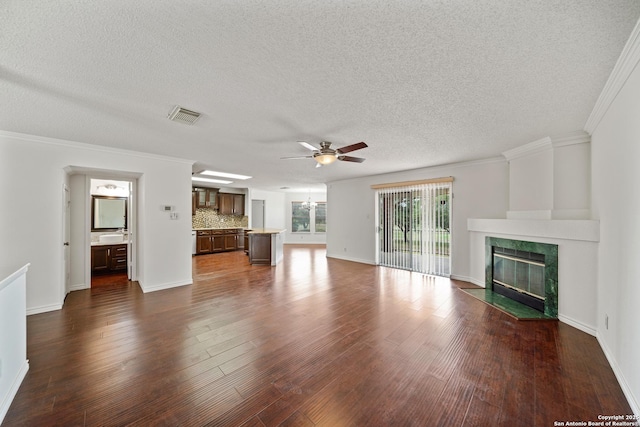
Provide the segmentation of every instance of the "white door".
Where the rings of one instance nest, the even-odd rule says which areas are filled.
[[[64,287],[65,285],[64,295],[69,294],[71,285],[70,282],[70,208],[71,204],[70,197],[70,191],[67,185],[64,185],[63,210],[63,258],[64,262],[63,267]]]
[[[265,200],[251,200],[251,210],[252,228],[264,228],[265,218]]]

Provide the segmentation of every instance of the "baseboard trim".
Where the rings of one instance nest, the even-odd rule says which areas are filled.
[[[327,253],[326,258],[331,258],[360,263],[372,265],[377,265],[373,261],[365,259],[356,258],[343,256],[338,256],[334,254],[331,254]]]
[[[484,281],[480,281],[471,277],[456,275],[451,274],[453,275],[450,275],[450,279],[461,281],[469,282],[469,283],[485,288],[485,284]]]
[[[597,333],[596,329],[591,326],[585,324],[569,317],[561,314],[558,315],[558,320],[569,325],[586,333],[595,337]]]
[[[52,305],[41,306],[37,307],[27,308],[26,312],[27,316],[37,314],[53,311],[60,310],[62,309],[62,304],[50,304]]]
[[[149,286],[145,286],[142,282],[138,282],[141,289],[143,293],[147,293],[152,292],[184,286],[190,285],[194,284],[192,280],[186,281],[173,282],[161,284]]]
[[[610,350],[603,339],[601,337],[597,332],[595,336],[607,359],[613,371],[632,410],[634,414],[639,415],[640,413],[640,406],[638,402],[626,381],[624,376]]]
[[[71,286],[69,290],[70,292],[75,291],[87,289],[91,288],[90,287],[83,283],[79,284],[76,284]]]
[[[0,406],[0,423],[1,425],[7,413],[11,404],[17,393],[19,388],[23,381],[29,369],[29,362],[27,358],[23,363],[20,369],[10,387]]]

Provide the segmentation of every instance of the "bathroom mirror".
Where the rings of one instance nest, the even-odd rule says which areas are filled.
[[[92,196],[92,204],[91,231],[103,231],[123,229],[127,229],[127,198],[122,197]]]

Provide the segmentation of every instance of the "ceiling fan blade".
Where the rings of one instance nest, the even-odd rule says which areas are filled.
[[[345,156],[341,155],[336,158],[341,161],[356,162],[361,163],[365,161],[365,159],[363,158],[354,157],[350,156]]]
[[[298,141],[299,144],[308,149],[312,151],[316,151],[319,149],[306,142],[302,141]]]
[[[335,151],[339,154],[341,154],[357,150],[368,147],[368,145],[367,144],[363,142],[359,142],[359,143],[354,144],[339,148]]]
[[[281,157],[281,159],[310,159],[314,157],[312,156],[294,156],[290,157]]]

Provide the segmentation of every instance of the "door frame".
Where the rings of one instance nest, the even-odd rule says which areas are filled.
[[[87,173],[85,176],[85,228],[85,275],[85,282],[86,288],[91,288],[91,180],[95,179],[120,181],[129,183],[129,194],[127,206],[127,225],[129,236],[129,241],[127,244],[127,259],[128,263],[127,270],[127,275],[129,280],[134,281],[138,279],[137,258],[137,231],[138,227],[137,206],[137,198],[138,178],[120,174],[116,172],[110,173],[102,171],[98,173]]]

